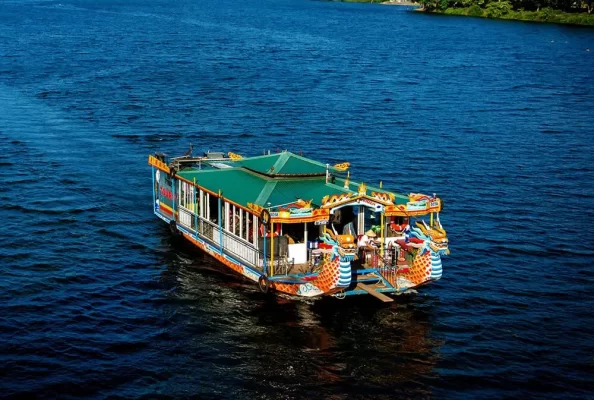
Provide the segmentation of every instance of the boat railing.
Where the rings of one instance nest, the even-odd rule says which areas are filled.
[[[207,239],[211,242],[220,247],[221,243],[221,237],[220,230],[218,225],[201,217],[198,217],[198,233],[202,236]]]
[[[267,237],[258,237],[258,266],[263,269],[266,264],[267,273],[273,275],[287,275],[294,266],[295,264],[294,258],[289,258],[289,246],[287,237],[283,236],[275,236],[274,239]],[[266,254],[264,254],[264,249],[266,249]]]
[[[253,245],[246,241],[229,232],[223,231],[223,249],[229,254],[252,266],[257,266],[258,262],[258,251]]]
[[[220,247],[221,241],[221,237],[219,228],[217,224],[207,220],[194,213],[193,211],[180,205],[178,208],[178,223],[189,230],[193,233],[198,232],[199,235],[207,239],[215,245]]]
[[[188,209],[184,208],[183,206],[179,206],[178,213],[179,223],[185,227],[190,229],[195,232],[196,232],[196,215]]]
[[[390,247],[384,246],[383,253],[384,254],[383,259],[383,266],[388,266],[393,267],[397,265],[398,257],[398,248],[396,247]]]
[[[235,235],[220,228],[217,224],[199,216],[183,206],[179,206],[179,223],[183,226],[189,229],[194,233],[198,232],[199,235],[211,242],[216,246],[221,247],[221,240],[223,250],[228,254],[256,268],[259,264],[259,258],[258,250],[249,242]]]
[[[266,264],[266,269],[269,276],[274,275],[287,275],[292,270],[295,265],[294,258],[289,258],[287,254],[278,254],[273,257],[269,254],[264,258],[264,253],[261,249],[258,253],[258,265],[259,269],[263,269]]]

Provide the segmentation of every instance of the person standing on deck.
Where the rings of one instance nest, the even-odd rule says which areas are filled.
[[[358,244],[358,248],[361,258],[367,263],[372,257],[377,249],[378,249],[379,243],[376,239],[377,235],[374,231],[370,229],[359,239]]]

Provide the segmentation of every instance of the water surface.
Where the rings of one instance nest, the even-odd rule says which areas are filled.
[[[594,52],[594,30],[542,24],[424,15],[400,7],[287,0],[238,1],[6,0],[0,6],[0,332],[0,388],[5,396],[133,398],[146,396],[220,398],[587,398],[593,393],[594,175],[593,156]],[[249,155],[286,148],[329,163],[350,161],[355,175],[401,192],[436,192],[446,203],[441,220],[449,235],[452,255],[445,259],[442,281],[386,306],[370,298],[309,302],[262,295],[255,286],[233,276],[201,254],[171,239],[166,226],[152,214],[148,154],[158,150],[181,155],[192,142],[197,152],[223,150]]]

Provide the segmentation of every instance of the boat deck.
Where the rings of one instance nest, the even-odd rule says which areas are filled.
[[[274,275],[304,275],[321,272],[321,264],[314,265],[310,263],[290,264],[286,260],[275,260]],[[361,260],[353,262],[352,266],[354,273],[358,270],[366,270],[380,268],[388,268],[393,267],[397,268],[410,267],[408,260],[396,260],[392,261],[389,257],[381,258],[379,257],[374,259]]]

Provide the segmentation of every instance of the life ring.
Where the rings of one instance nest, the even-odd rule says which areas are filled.
[[[267,209],[263,209],[260,215],[261,220],[263,224],[267,226],[269,224],[270,220],[270,213]]]
[[[263,293],[268,293],[270,285],[270,281],[268,279],[265,275],[261,275],[258,281],[258,285],[260,289]]]
[[[181,236],[181,233],[177,227],[176,221],[172,220],[173,221],[170,221],[169,225],[171,232],[174,236]]]

